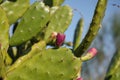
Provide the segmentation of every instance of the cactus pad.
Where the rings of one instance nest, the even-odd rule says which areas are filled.
[[[8,57],[7,51],[9,44],[8,40],[9,42],[9,36],[8,38],[9,32],[8,34],[9,30],[9,26],[8,22],[7,17],[3,9],[0,7],[0,77],[3,76],[4,72],[3,71],[5,67],[4,66],[4,60],[6,56]],[[3,52],[4,50],[4,54]]]
[[[10,45],[13,46],[21,44],[29,40],[33,37],[34,37],[41,31],[44,26],[45,28],[45,26],[48,21],[50,16],[49,15],[49,7],[45,7],[44,3],[40,2],[35,2],[27,11],[24,15],[17,27],[15,31],[15,32],[10,40]]]
[[[73,50],[74,50],[79,46],[82,34],[83,31],[84,21],[82,17],[78,22],[76,28],[74,32],[74,37],[73,46]]]
[[[25,12],[29,6],[29,0],[17,0],[13,2],[14,1],[8,1],[6,0],[5,2],[1,4],[1,7],[6,11],[9,22],[11,25],[13,23],[21,17]]]
[[[65,5],[66,6],[62,6],[57,9],[53,15],[51,19],[45,32],[45,40],[49,40],[48,39],[52,32],[54,32],[54,31],[63,33],[69,26],[71,22],[72,18],[72,10],[69,6]]]
[[[77,74],[79,71],[80,65],[81,63],[79,58],[74,57],[74,56],[70,50],[65,48],[61,48],[57,49],[49,49],[42,52],[40,52],[34,56],[32,57],[28,60],[24,62],[14,70],[8,73],[6,79],[7,80],[34,80],[34,79],[37,80],[49,80],[47,79],[52,80],[72,80],[76,79],[77,75]]]
[[[114,55],[111,61],[111,63],[108,69],[107,75],[106,76],[106,80],[119,80],[120,78],[120,61],[119,63],[120,59],[120,50],[118,50]]]
[[[8,22],[7,17],[3,9],[0,7],[0,41],[1,49],[7,49],[8,48],[9,42],[8,43],[9,39],[9,26]]]

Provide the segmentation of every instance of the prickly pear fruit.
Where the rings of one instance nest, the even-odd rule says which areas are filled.
[[[65,38],[65,34],[58,33],[56,37],[56,43],[55,43],[57,47],[60,47],[64,42]]]

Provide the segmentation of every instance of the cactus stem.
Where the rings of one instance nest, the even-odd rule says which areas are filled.
[[[94,14],[93,19],[90,25],[90,28],[88,32],[85,37],[81,43],[78,47],[77,50],[76,48],[74,52],[76,57],[80,57],[85,51],[85,50],[89,49],[87,48],[89,47],[96,36],[100,27],[100,25],[104,16],[107,4],[107,0],[98,0],[98,1]]]

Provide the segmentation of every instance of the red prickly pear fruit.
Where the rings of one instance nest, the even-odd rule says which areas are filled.
[[[59,47],[62,45],[65,39],[65,34],[59,33],[58,33],[56,37],[56,46]]]

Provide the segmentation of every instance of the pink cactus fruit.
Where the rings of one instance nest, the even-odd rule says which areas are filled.
[[[65,34],[59,33],[58,33],[56,37],[56,46],[59,47],[62,45],[65,39]]]
[[[95,48],[90,48],[87,53],[90,54],[91,54],[92,57],[96,56],[97,52],[97,49]]]
[[[77,80],[84,80],[82,79],[84,78],[81,77],[77,78]]]
[[[91,48],[87,51],[86,55],[80,57],[82,58],[79,58],[83,61],[86,61],[91,59],[96,56],[97,52],[97,49],[95,48]]]

